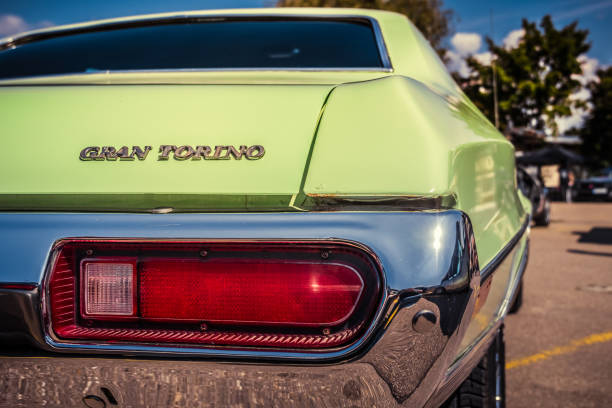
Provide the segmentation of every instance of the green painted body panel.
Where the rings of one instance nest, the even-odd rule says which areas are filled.
[[[468,213],[473,222],[476,235],[482,242],[484,261],[488,261],[499,248],[502,241],[509,239],[521,226],[524,211],[517,194],[514,176],[514,147],[463,98],[439,95],[422,83],[405,77],[393,77],[356,84],[341,85],[335,88],[328,99],[318,130],[304,189],[306,195],[339,197],[380,196],[455,196],[457,207]]]
[[[527,210],[516,190],[513,147],[472,104],[453,81],[440,60],[416,28],[402,15],[382,11],[341,9],[255,9],[200,12],[196,14],[367,15],[378,21],[393,68],[389,71],[252,71],[121,73],[88,74],[0,81],[0,128],[5,156],[0,163],[0,208],[5,210],[146,211],[160,207],[172,207],[176,211],[300,211],[312,209],[315,201],[345,199],[356,202],[398,197],[433,204],[425,208],[458,208],[468,213],[474,226],[481,265],[488,263],[519,229]],[[185,145],[265,145],[266,153],[261,160],[177,161],[157,161],[157,149],[160,144]],[[85,146],[116,146],[149,145],[154,147],[147,160],[127,162],[82,162],[77,155]]]
[[[76,194],[99,195],[93,201],[104,207],[104,195],[109,195],[110,209],[140,207],[152,197],[143,194],[162,195],[163,199],[147,207],[193,205],[187,198],[199,203],[199,209],[215,208],[244,209],[248,196],[252,196],[251,202],[287,208],[291,196],[297,193],[320,110],[331,87],[310,85],[276,86],[203,85],[191,86],[160,85],[156,86],[50,87],[14,87],[2,89],[0,103],[4,147],[11,152],[0,164],[0,173],[7,174],[19,169],[19,177],[6,177],[0,185],[2,195],[10,194],[14,200],[21,194],[54,194],[67,195],[70,202]],[[157,161],[157,150],[159,145],[263,145],[267,149],[264,158],[255,161],[241,160]],[[85,146],[151,146],[155,149],[142,161],[80,161],[78,155]],[[259,196],[270,196],[271,200],[262,200]],[[53,203],[61,205],[61,200],[54,198]]]

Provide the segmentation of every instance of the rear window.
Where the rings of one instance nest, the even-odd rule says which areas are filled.
[[[45,75],[91,73],[108,71],[153,70],[276,69],[379,69],[384,67],[372,22],[367,19],[282,19],[254,20],[221,18],[214,20],[189,20],[170,23],[146,22],[100,27],[94,31],[53,33],[30,42],[26,39],[0,52],[0,79]]]

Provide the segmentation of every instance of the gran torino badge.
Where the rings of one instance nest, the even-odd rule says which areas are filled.
[[[177,145],[160,145],[159,150],[158,161],[163,161],[167,160],[171,157],[177,161],[192,160],[240,160],[244,157],[248,160],[257,160],[262,158],[266,152],[262,145],[251,145],[253,146],[240,145],[238,148],[232,145],[219,145],[214,147],[214,149],[209,146],[195,146],[195,148],[189,145],[175,146]],[[152,149],[152,146],[132,146],[131,151],[127,146],[123,146],[118,149],[112,146],[90,146],[81,150],[79,157],[81,161],[132,161],[136,159],[140,161],[145,160]]]

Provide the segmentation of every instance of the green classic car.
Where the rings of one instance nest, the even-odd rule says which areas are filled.
[[[403,15],[381,11],[342,9],[255,9],[176,13],[114,19],[34,31],[0,41],[0,131],[5,158],[0,162],[0,338],[2,342],[0,406],[124,406],[504,406],[503,323],[527,262],[530,204],[517,189],[513,147],[460,90],[426,40]]]

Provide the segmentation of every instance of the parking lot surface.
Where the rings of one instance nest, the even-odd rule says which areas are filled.
[[[507,359],[507,407],[612,407],[612,203],[553,203],[550,227],[533,227],[532,232],[530,257],[525,277],[523,305],[518,313],[507,318],[505,331]]]

